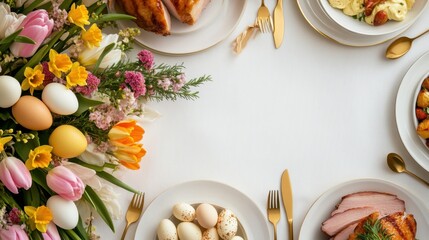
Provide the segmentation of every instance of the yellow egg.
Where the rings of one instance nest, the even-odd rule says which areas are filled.
[[[28,129],[33,130],[46,130],[51,126],[53,121],[51,113],[47,107],[42,101],[35,97],[31,96],[22,96],[12,107],[12,114],[15,119],[19,124]]]
[[[76,157],[83,153],[87,146],[87,141],[83,133],[75,127],[70,125],[61,125],[54,130],[51,134],[49,138],[49,145],[53,147],[52,152],[56,155],[60,157],[67,158],[71,158]]]

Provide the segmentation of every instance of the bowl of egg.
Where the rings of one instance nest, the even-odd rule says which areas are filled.
[[[161,220],[158,225],[156,233],[156,240],[175,240],[179,239],[192,240],[247,240],[246,234],[240,222],[232,210],[208,203],[199,203],[191,204],[183,202],[175,204],[172,208],[172,213],[170,217]]]
[[[399,34],[413,24],[424,11],[428,4],[428,0],[421,0],[417,1],[413,0],[331,0],[317,0],[323,10],[330,19],[337,24],[348,31],[359,34],[371,36],[391,34],[395,33]]]

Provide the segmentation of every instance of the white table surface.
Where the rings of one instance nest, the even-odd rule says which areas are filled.
[[[146,131],[143,143],[148,152],[142,161],[140,170],[123,172],[121,178],[133,187],[146,193],[146,206],[162,192],[179,183],[204,179],[225,183],[241,191],[253,200],[264,214],[268,189],[280,189],[280,176],[284,169],[289,169],[294,193],[294,225],[295,239],[299,238],[300,227],[308,209],[319,196],[331,187],[349,180],[363,178],[376,178],[391,181],[406,188],[419,197],[429,206],[429,189],[406,174],[397,174],[390,171],[386,164],[386,155],[390,152],[396,152],[405,158],[408,169],[429,181],[429,174],[413,160],[402,143],[396,125],[394,108],[397,91],[403,77],[411,65],[429,49],[429,36],[416,40],[411,51],[401,59],[387,60],[384,56],[385,49],[391,41],[372,47],[351,47],[341,45],[319,35],[304,19],[295,1],[284,1],[285,21],[285,35],[283,44],[279,50],[274,48],[272,36],[259,34],[251,41],[240,55],[233,54],[231,45],[234,38],[254,21],[260,2],[256,0],[248,0],[244,14],[237,28],[225,41],[203,52],[186,56],[167,56],[155,54],[156,63],[184,63],[188,79],[206,74],[212,76],[213,80],[199,88],[200,98],[194,101],[179,100],[175,102],[153,102],[148,105],[162,114],[160,118],[144,127]],[[115,220],[116,234],[97,219],[97,232],[104,239],[119,239],[125,226],[125,219]],[[427,10],[417,22],[401,35],[413,36],[429,27],[429,15]],[[279,239],[287,239],[286,217],[283,209],[278,231]],[[133,194],[118,188],[124,213]],[[134,239],[137,223],[130,227],[126,239]],[[275,0],[267,0],[265,5],[274,10]],[[141,49],[137,46],[134,53]]]

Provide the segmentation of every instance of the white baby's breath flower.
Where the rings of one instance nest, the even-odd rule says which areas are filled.
[[[80,64],[90,69],[94,67],[100,56],[106,47],[112,43],[116,44],[118,41],[119,35],[115,34],[111,34],[107,35],[103,34],[103,37],[99,47],[88,48],[86,47],[81,51],[78,57],[78,60]],[[119,49],[113,49],[107,54],[103,58],[99,67],[103,69],[107,68],[107,67],[117,63],[121,60],[122,56],[122,51]]]
[[[25,18],[27,16],[20,14],[19,15],[10,11],[10,6],[5,3],[1,2],[0,3],[0,39],[3,39],[18,30],[19,29],[17,29]]]

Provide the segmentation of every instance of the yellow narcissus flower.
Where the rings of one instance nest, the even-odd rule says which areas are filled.
[[[66,87],[69,88],[79,85],[80,86],[84,86],[86,85],[86,81],[88,76],[88,72],[87,72],[85,67],[81,66],[80,65],[78,62],[74,62],[76,63],[73,63],[70,73],[66,76],[66,80],[67,82]]]
[[[36,168],[44,168],[48,167],[52,159],[52,155],[51,152],[53,148],[53,147],[48,145],[45,145],[37,147],[35,149],[30,151],[29,156],[25,164],[27,168],[27,169],[32,170]]]
[[[32,206],[25,206],[24,209],[25,213],[29,216],[30,226],[32,230],[36,229],[44,234],[47,230],[47,225],[51,222],[53,218],[51,210],[48,207],[44,206],[40,206],[36,208]]]
[[[94,24],[86,31],[82,31],[81,38],[84,42],[85,46],[89,47],[87,48],[99,47],[102,39],[102,33],[101,31],[96,24]]]
[[[89,20],[89,13],[85,5],[80,5],[76,7],[75,3],[73,3],[68,14],[68,18],[69,22],[73,23],[83,29],[84,29],[84,25],[88,25],[91,23],[87,20]]]
[[[4,151],[4,145],[11,140],[12,140],[12,137],[10,136],[6,137],[4,137],[0,138],[0,152]]]
[[[49,71],[53,73],[56,77],[60,78],[61,77],[61,73],[64,73],[70,70],[72,66],[72,62],[67,54],[60,54],[55,51],[56,50],[51,49],[49,53],[49,58],[50,60],[48,64],[49,68]]]
[[[25,79],[22,83],[21,86],[22,90],[26,91],[26,90],[30,89],[30,94],[33,95],[34,90],[39,90],[43,89],[43,83],[45,76],[43,73],[43,68],[41,64],[38,64],[34,69],[29,67],[26,67],[24,73]]]

